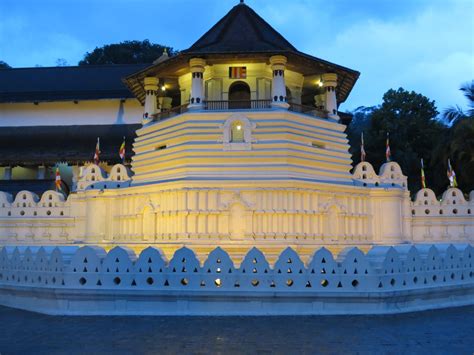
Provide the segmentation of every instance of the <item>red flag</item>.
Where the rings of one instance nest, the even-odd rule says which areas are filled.
[[[100,141],[98,136],[95,151],[94,158],[94,162],[97,166],[98,165],[100,160],[99,161],[100,153]]]

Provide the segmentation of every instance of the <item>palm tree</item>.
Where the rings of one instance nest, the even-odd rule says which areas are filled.
[[[463,119],[468,118],[474,118],[474,79],[470,83],[466,83],[462,85],[460,89],[468,101],[468,109],[465,113],[458,105],[449,107],[443,112],[443,116],[449,123],[454,123]]]

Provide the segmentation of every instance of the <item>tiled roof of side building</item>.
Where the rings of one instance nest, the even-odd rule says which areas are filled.
[[[35,126],[13,127],[0,127],[0,166],[33,165],[52,165],[62,162],[67,162],[71,164],[82,164],[93,161],[97,138],[100,137],[100,160],[111,164],[120,163],[119,149],[125,136],[126,146],[126,159],[130,160],[132,156],[132,145],[136,134],[136,130],[140,128],[142,124],[119,124],[115,125],[93,125],[71,126]]]
[[[0,69],[0,102],[30,102],[76,100],[110,99],[117,98],[130,98],[134,96],[123,83],[121,79],[150,65],[151,64],[117,64],[113,65],[94,65],[59,67],[44,67]]]

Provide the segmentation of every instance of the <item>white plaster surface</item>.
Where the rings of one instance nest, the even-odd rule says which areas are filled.
[[[256,247],[247,252],[242,261],[232,260],[224,249],[217,248],[204,259],[198,259],[192,249],[180,248],[168,262],[160,250],[149,247],[137,257],[131,249],[116,247],[108,252],[99,247],[5,247],[0,250],[0,304],[49,314],[90,315],[138,314],[143,315],[272,315],[299,314],[379,314],[404,312],[474,304],[474,248],[467,244],[420,244],[397,247],[376,246],[366,254],[356,248],[345,248],[336,258],[325,248],[316,250],[307,264],[303,263],[296,252],[290,248],[285,249],[272,266]]]

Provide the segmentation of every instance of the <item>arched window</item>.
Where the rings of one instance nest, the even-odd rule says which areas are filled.
[[[251,108],[251,99],[250,88],[248,84],[242,81],[238,81],[231,84],[229,88],[229,109],[246,109]]]
[[[242,122],[238,121],[234,121],[232,124],[231,129],[231,137],[230,142],[234,143],[243,142],[244,142],[244,131]]]

